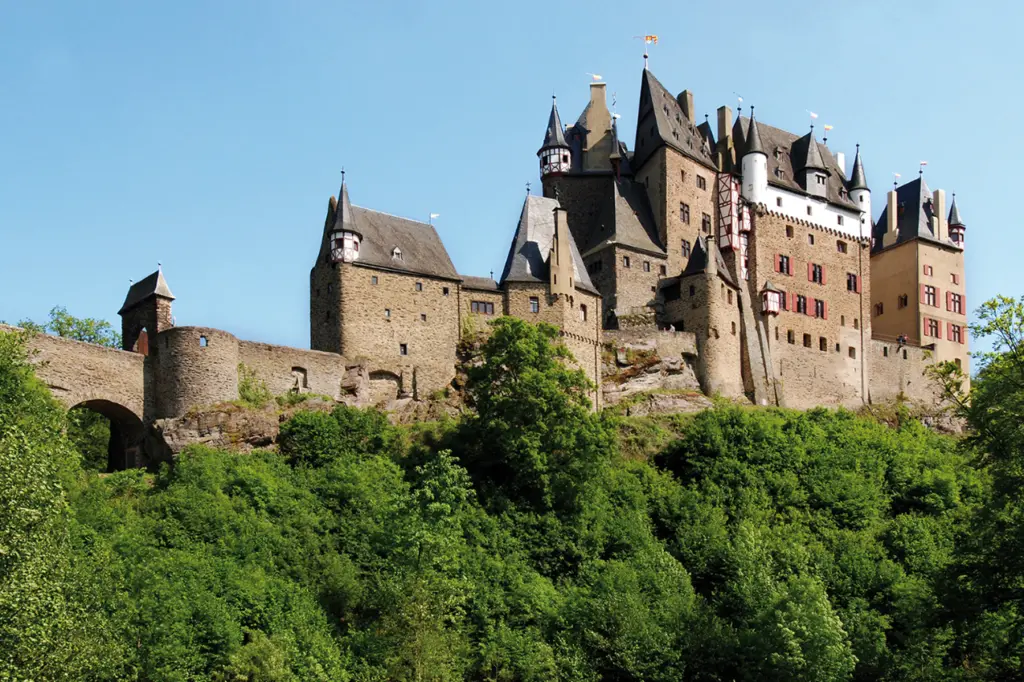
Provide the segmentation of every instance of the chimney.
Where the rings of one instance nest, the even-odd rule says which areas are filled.
[[[845,153],[841,152],[836,152],[835,156],[836,162],[840,170],[844,176],[846,175],[845,162]]]
[[[932,227],[935,238],[941,241],[945,240],[949,237],[946,223],[947,219],[947,213],[945,192],[941,189],[937,189],[933,193],[932,210],[933,208]]]
[[[688,90],[685,90],[677,96],[677,101],[690,124],[693,125],[695,121],[694,100],[693,93]]]
[[[886,236],[895,239],[897,231],[898,216],[897,213],[897,193],[895,189],[888,192],[887,201],[887,227]]]
[[[713,232],[706,235],[706,240],[707,262],[705,268],[705,272],[709,275],[713,277],[717,274],[717,246],[716,248]]]
[[[552,247],[549,258],[550,293],[554,295],[563,294],[570,297],[574,291],[573,270],[569,233],[567,221],[567,211],[560,206],[554,209],[554,237],[552,241]]]
[[[719,156],[719,167],[723,170],[731,170],[734,163],[733,152],[733,139],[731,134],[732,126],[732,116],[731,108],[727,106],[720,106],[717,111],[718,118],[717,125],[717,152]]]
[[[608,158],[612,152],[610,131],[612,122],[606,101],[606,84],[602,82],[591,82],[590,87],[590,102],[587,112],[586,124],[589,131],[586,135],[582,164],[583,170],[611,170],[611,164]]]

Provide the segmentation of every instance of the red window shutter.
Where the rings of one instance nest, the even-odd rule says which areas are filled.
[[[966,343],[967,339],[967,335],[968,331],[966,326],[961,326],[960,337],[960,344],[962,345]]]
[[[793,312],[797,312],[797,299],[795,293],[790,293],[790,310]]]
[[[929,336],[929,318],[922,315],[922,322],[923,328],[922,337],[926,337]]]
[[[947,325],[947,340],[953,341],[952,326],[953,326],[951,322],[947,322],[946,327]]]
[[[813,264],[809,261],[807,265],[808,273],[808,281],[813,281]]]
[[[781,272],[781,259],[780,254],[775,254],[774,261],[774,270],[777,274]]]
[[[967,315],[967,311],[968,309],[966,305],[966,296],[965,294],[961,294],[961,310],[962,314],[966,316]]]
[[[947,311],[951,311],[952,309],[952,293],[951,291],[947,291],[946,297],[946,301]]]
[[[856,279],[856,293],[861,293],[861,276],[857,274]]]
[[[828,305],[827,301],[823,301],[823,317],[826,321],[828,318]]]
[[[926,300],[925,291],[925,285],[921,283],[920,288],[920,295],[919,304],[923,306]]]
[[[826,269],[825,265],[821,265],[821,284],[824,285],[826,284]]]
[[[815,299],[811,298],[806,298],[806,315],[813,317],[816,315],[815,305],[814,304]]]
[[[935,307],[939,309],[939,303],[941,292],[941,291],[937,286],[935,289]]]

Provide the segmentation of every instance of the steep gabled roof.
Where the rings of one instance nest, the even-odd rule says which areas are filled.
[[[454,280],[460,279],[436,230],[432,225],[356,206],[350,208],[355,230],[361,234],[359,257],[354,264]]]
[[[552,105],[546,130],[544,139],[541,150],[552,147],[569,147],[568,143],[566,142],[556,103],[553,97]]]
[[[557,200],[529,195],[524,203],[520,218],[500,280],[501,284],[508,282],[538,282],[547,283],[549,278],[549,258],[555,231],[555,225],[553,211],[558,205]],[[577,246],[570,232],[568,236],[573,260],[573,275],[577,287],[594,294],[598,293],[590,279]]]
[[[642,76],[640,101],[637,119],[637,130],[634,148],[634,168],[641,166],[651,154],[664,144],[711,168],[716,168],[712,148],[707,145],[706,137],[692,124],[684,113],[676,98],[665,88],[649,70],[645,69]]]
[[[583,226],[583,232],[591,238],[580,244],[587,254],[614,244],[632,248],[658,255],[665,255],[665,249],[660,243],[657,228],[647,194],[643,186],[626,176],[618,178],[608,177],[610,192],[602,191],[601,208],[597,213],[593,224]]]
[[[170,300],[175,298],[171,292],[163,275],[162,268],[132,285],[118,314],[122,314],[153,296],[161,297]]]
[[[807,150],[805,146],[796,144],[800,138],[793,134],[766,124],[760,119],[756,125],[768,158],[768,180],[770,185],[806,195],[807,193],[797,180],[797,173],[805,159],[794,162],[801,152],[806,156]],[[827,146],[819,144],[817,146],[824,168],[828,172],[826,197],[829,203],[848,209],[859,210],[858,206],[847,197],[843,198],[840,193],[844,188],[844,175]],[[747,128],[749,124],[749,119],[743,118],[734,130]]]
[[[932,194],[921,176],[897,189],[897,238],[895,242],[887,245],[883,243],[888,224],[888,202],[874,228],[873,233],[874,239],[872,252],[878,252],[889,246],[903,243],[915,239],[919,239],[947,246],[958,246],[948,239],[938,240],[932,230],[931,221],[933,214]]]
[[[828,171],[829,169],[826,165],[820,149],[812,130],[804,136],[797,139],[791,144],[794,168],[797,172],[805,170],[821,170]]]

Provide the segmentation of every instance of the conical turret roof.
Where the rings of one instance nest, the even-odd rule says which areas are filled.
[[[566,142],[556,103],[554,96],[553,98],[551,110],[541,150],[553,147],[566,147],[570,146]]]
[[[866,181],[866,177],[863,166],[859,150],[859,143],[858,145],[849,186],[849,190],[869,189]]]
[[[747,134],[746,154],[757,153],[767,155],[763,147],[755,118],[753,114],[753,107],[751,107],[751,114]]]
[[[954,194],[947,221],[949,225],[955,225],[964,226],[965,224],[962,220],[956,201]]]
[[[803,170],[810,169],[827,170],[817,142],[812,130],[808,137],[806,153],[802,167]]]
[[[347,225],[349,229],[353,229],[353,220],[347,185],[343,179],[339,194],[338,205],[336,213],[335,226],[339,228]]]

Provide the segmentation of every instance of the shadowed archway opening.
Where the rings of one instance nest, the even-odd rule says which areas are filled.
[[[104,472],[110,472],[145,466],[142,449],[144,430],[142,421],[129,409],[117,403],[105,400],[89,400],[75,405],[69,412],[67,429],[69,438],[82,454],[83,468]]]

